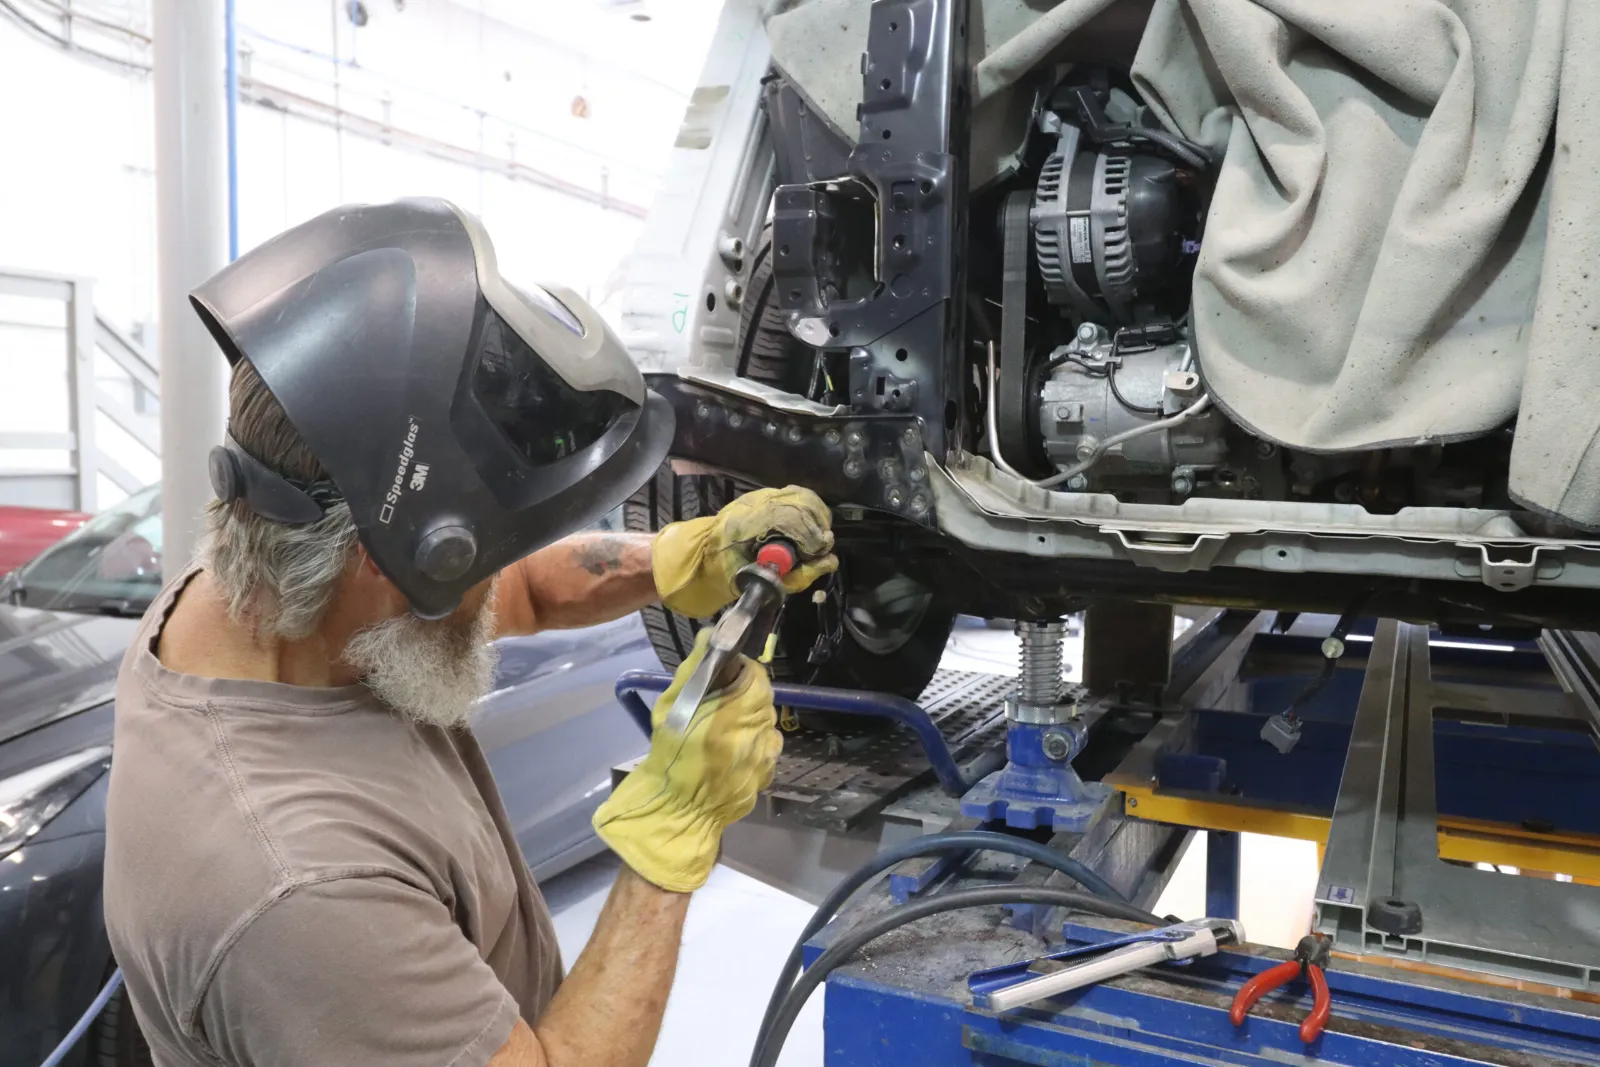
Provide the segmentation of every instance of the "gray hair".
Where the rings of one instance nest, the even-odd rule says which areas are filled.
[[[208,507],[206,540],[201,560],[225,596],[230,617],[253,630],[260,639],[299,639],[309,636],[321,621],[357,544],[357,532],[347,504],[341,502],[329,508],[319,521],[302,527],[279,524],[256,515],[240,500],[227,505],[216,499]],[[313,482],[328,477],[248,360],[236,362],[230,386],[229,430],[242,447],[270,469],[289,477]]]

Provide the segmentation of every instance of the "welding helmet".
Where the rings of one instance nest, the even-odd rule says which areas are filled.
[[[489,237],[477,219],[440,199],[411,199],[389,204],[345,206],[304,222],[240,258],[191,293],[191,302],[231,363],[248,360],[329,476],[310,485],[275,472],[230,437],[210,455],[212,485],[223,501],[240,501],[267,520],[289,524],[315,523],[335,501],[346,501],[368,554],[423,619],[450,614],[470,587],[522,556],[600,519],[642,486],[663,462],[672,438],[675,418],[667,401],[648,391],[630,355],[594,309],[574,293],[558,286],[513,285],[501,276]]]

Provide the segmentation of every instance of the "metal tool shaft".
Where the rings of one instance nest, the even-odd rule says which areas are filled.
[[[1095,949],[1075,949],[1028,962],[1008,965],[973,975],[970,980],[975,1006],[1000,1013],[1160,963],[1211,955],[1223,944],[1244,942],[1244,928],[1235,920],[1206,918],[1159,929],[1105,946],[1097,955]],[[1028,972],[1040,965],[1071,960],[1059,969],[1028,977]]]
[[[741,670],[741,656],[758,656],[772,630],[786,594],[781,580],[799,560],[793,544],[776,539],[763,545],[755,561],[741,569],[735,580],[741,591],[738,599],[715,624],[704,656],[679,692],[663,721],[663,727],[681,735],[686,733],[696,713],[709,697],[736,682]]]
[[[1189,943],[1148,942],[1113,951],[1089,962],[1064,968],[989,994],[988,1007],[993,1011],[1002,1012],[1052,996],[1087,986],[1171,959],[1184,957],[1169,954],[1177,947]],[[1215,939],[1210,937],[1211,950],[1215,950]],[[1206,954],[1198,950],[1188,955]]]

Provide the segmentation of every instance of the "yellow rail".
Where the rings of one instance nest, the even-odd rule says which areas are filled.
[[[1443,816],[1438,819],[1438,854],[1445,860],[1516,867],[1526,872],[1570,875],[1576,881],[1600,885],[1600,837],[1564,832],[1540,833],[1518,826]],[[1105,780],[1123,792],[1126,815],[1140,819],[1200,829],[1252,833],[1326,843],[1330,819],[1326,815],[1250,805],[1235,801],[1163,794],[1148,786],[1119,781],[1113,776]]]

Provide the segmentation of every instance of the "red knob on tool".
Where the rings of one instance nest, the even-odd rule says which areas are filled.
[[[756,555],[756,563],[774,571],[780,578],[786,576],[798,564],[798,552],[794,545],[787,541],[775,539],[762,544],[758,549]]]

